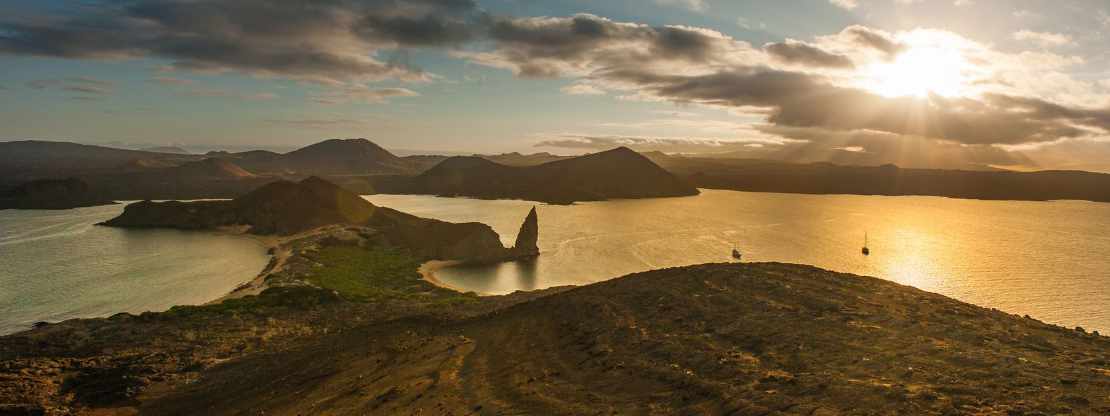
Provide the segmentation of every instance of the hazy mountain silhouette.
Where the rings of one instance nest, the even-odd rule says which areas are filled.
[[[154,147],[151,147],[140,149],[141,151],[157,153],[176,154],[192,154],[189,151],[179,147],[173,146],[158,146]]]
[[[414,173],[418,170],[414,165],[366,139],[330,139],[283,154],[265,151],[253,151],[237,153],[211,152],[207,156],[229,159],[248,170],[258,173],[317,175],[382,174],[399,174]]]
[[[506,166],[478,156],[451,157],[416,177],[398,177],[380,178],[375,184],[380,193],[432,194],[446,196],[463,196],[490,199],[522,199],[554,203],[571,203],[577,201],[591,201],[618,198],[641,198],[697,195],[697,190],[641,155],[627,148],[623,148],[531,166]]]
[[[0,142],[0,185],[11,185],[35,179],[50,178],[63,178],[68,176],[110,173],[118,173],[120,169],[138,160],[145,160],[149,163],[156,161],[168,161],[172,164],[178,164],[186,161],[199,160],[200,156],[150,152],[64,142],[42,141],[24,141]]]
[[[974,199],[1003,200],[1050,200],[1071,199],[1110,202],[1110,174],[1075,171],[1044,171],[1036,172],[944,170],[930,169],[903,169],[894,165],[870,166],[845,166],[828,163],[800,164],[765,160],[681,157],[653,154],[653,160],[700,188],[723,189],[756,192],[770,192],[820,194],[901,195],[919,195]]]

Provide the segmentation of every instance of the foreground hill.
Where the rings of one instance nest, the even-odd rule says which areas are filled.
[[[826,163],[800,164],[763,160],[682,157],[655,154],[650,157],[665,168],[701,188],[724,189],[744,191],[819,194],[904,195],[919,195],[992,200],[1057,200],[1068,199],[1110,202],[1110,174],[1075,171],[1046,171],[1034,172],[904,169],[893,165],[873,166],[845,166]]]
[[[578,288],[480,298],[430,287],[404,266],[386,274],[380,265],[404,264],[371,250],[317,244],[313,249],[294,248],[293,264],[283,274],[325,283],[340,270],[376,290],[353,289],[349,281],[335,292],[284,289],[212,306],[179,308],[167,313],[65,322],[0,339],[0,395],[25,410],[110,409],[172,415],[207,414],[508,414],[891,415],[956,415],[1107,414],[1110,410],[1110,339],[971,305],[886,281],[788,264],[712,264],[646,272]],[[368,293],[373,301],[356,301],[356,293]]]
[[[592,201],[619,198],[641,198],[696,195],[697,190],[636,152],[624,147],[613,150],[531,166],[513,166],[503,165],[482,157],[451,157],[416,177],[394,177],[380,178],[374,183],[376,192],[386,193],[429,194],[444,196],[462,196],[489,199],[522,199],[553,203],[572,203],[578,201]]]

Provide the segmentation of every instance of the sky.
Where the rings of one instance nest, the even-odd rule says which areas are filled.
[[[1110,170],[1110,5],[1101,0],[808,0],[777,1],[653,0],[323,0],[312,2],[277,0],[116,0],[110,1],[6,0],[0,10],[0,140],[43,139],[134,147],[175,145],[195,150],[264,148],[286,150],[330,138],[366,138],[401,152],[485,153],[520,152],[585,153],[623,145],[639,150],[846,164],[894,163],[904,167]]]

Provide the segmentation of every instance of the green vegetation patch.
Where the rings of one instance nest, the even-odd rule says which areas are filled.
[[[280,287],[267,289],[259,295],[233,299],[229,299],[217,304],[192,306],[188,305],[173,306],[164,316],[169,317],[198,317],[208,315],[241,314],[248,314],[265,315],[284,310],[308,310],[323,305],[342,301],[331,292],[309,287]]]
[[[420,261],[400,249],[381,247],[365,248],[353,246],[328,246],[311,256],[312,260],[320,264],[306,280],[319,287],[336,291],[344,298],[353,301],[377,301],[391,299],[407,299],[424,298],[431,302],[464,302],[474,300],[474,296],[466,295],[433,286],[422,280],[418,272]]]

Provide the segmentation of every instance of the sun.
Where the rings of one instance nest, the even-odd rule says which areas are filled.
[[[969,65],[967,61],[958,49],[938,46],[911,46],[898,55],[892,61],[874,64],[865,70],[863,82],[865,88],[886,97],[903,97],[907,96],[924,97],[933,94],[948,97],[966,96],[970,87],[965,72]]]

